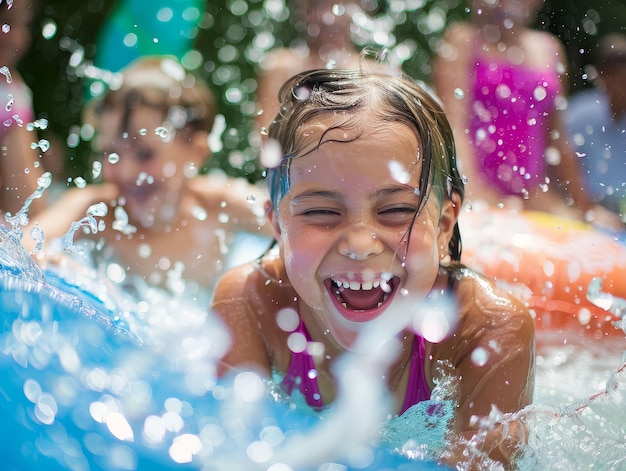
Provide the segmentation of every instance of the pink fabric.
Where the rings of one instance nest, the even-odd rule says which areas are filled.
[[[402,409],[401,414],[414,405],[420,402],[431,399],[431,392],[425,376],[424,366],[425,354],[425,341],[421,336],[416,335],[414,341],[408,382]]]
[[[312,356],[306,350],[297,353],[293,352],[289,367],[280,386],[290,395],[296,386],[301,392],[308,405],[316,409],[320,409],[324,407],[317,380],[316,370]],[[416,334],[414,341],[408,383],[401,414],[415,404],[430,399],[431,393],[425,375],[424,367],[425,349],[425,340]],[[295,332],[302,333],[309,342],[311,339],[304,325],[301,321]]]
[[[476,151],[479,170],[488,184],[495,186],[501,193],[509,195],[522,195],[545,181],[546,171],[545,150],[547,145],[546,138],[547,122],[550,111],[554,109],[554,101],[561,89],[558,75],[552,72],[532,69],[523,65],[516,65],[506,62],[499,62],[478,56],[476,60],[474,82],[472,90],[472,106],[470,122],[470,135]]]
[[[13,80],[11,83],[6,82],[4,76],[0,74],[0,136],[5,134],[11,126],[23,126],[34,120],[34,116],[30,91],[24,83]]]
[[[290,364],[281,385],[286,392],[291,395],[294,388],[297,386],[305,399],[308,405],[316,409],[320,409],[324,406],[319,389],[316,370],[312,356],[305,350],[301,352],[293,352]],[[296,331],[304,335],[307,341],[311,341],[310,335],[301,321]]]

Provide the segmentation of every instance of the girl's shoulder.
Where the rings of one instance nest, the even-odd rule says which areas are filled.
[[[444,42],[457,47],[472,47],[476,40],[478,33],[478,29],[472,24],[465,22],[453,22],[446,30],[443,37]]]
[[[531,58],[534,58],[536,63],[541,64],[552,64],[556,62],[566,62],[565,53],[563,45],[559,39],[550,32],[531,29],[526,29],[521,39],[524,49],[530,52]]]
[[[284,299],[293,299],[292,288],[286,277],[282,263],[279,257],[268,254],[262,258],[230,269],[220,276],[214,294],[213,303],[239,300],[254,304],[262,308],[266,305],[267,309],[284,304]]]
[[[468,268],[461,268],[457,275],[456,294],[461,323],[468,323],[480,328],[485,325],[496,327],[507,324],[513,321],[532,326],[534,321],[528,308],[517,298],[488,278]]]
[[[432,354],[434,359],[443,359],[455,365],[460,364],[464,358],[469,358],[479,349],[492,352],[494,361],[498,358],[507,358],[515,352],[524,352],[533,346],[535,336],[534,321],[527,307],[516,298],[487,278],[469,269],[461,268],[456,274],[455,292],[458,310],[458,318],[454,328],[443,341],[432,346]]]

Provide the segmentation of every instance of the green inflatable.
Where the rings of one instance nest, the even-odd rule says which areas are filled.
[[[103,24],[97,39],[97,51],[93,62],[97,67],[115,72],[139,57],[147,55],[164,54],[173,55],[180,59],[191,50],[204,9],[205,0],[119,0],[116,4]]]

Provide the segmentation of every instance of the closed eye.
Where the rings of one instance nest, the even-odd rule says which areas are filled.
[[[388,225],[397,225],[410,224],[417,214],[417,208],[411,205],[409,206],[402,205],[398,206],[387,207],[378,211],[378,219],[382,222]]]
[[[308,216],[327,216],[340,215],[339,211],[331,209],[311,209],[302,212],[301,215]]]
[[[327,228],[333,227],[340,223],[342,219],[342,214],[339,210],[330,208],[311,208],[299,212],[294,216],[301,218],[305,224],[313,226],[321,226]]]

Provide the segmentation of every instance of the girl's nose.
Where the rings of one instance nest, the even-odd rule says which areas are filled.
[[[339,240],[338,250],[340,254],[354,260],[366,260],[381,253],[383,249],[383,245],[373,229],[363,224],[351,225],[346,231],[345,235]]]

